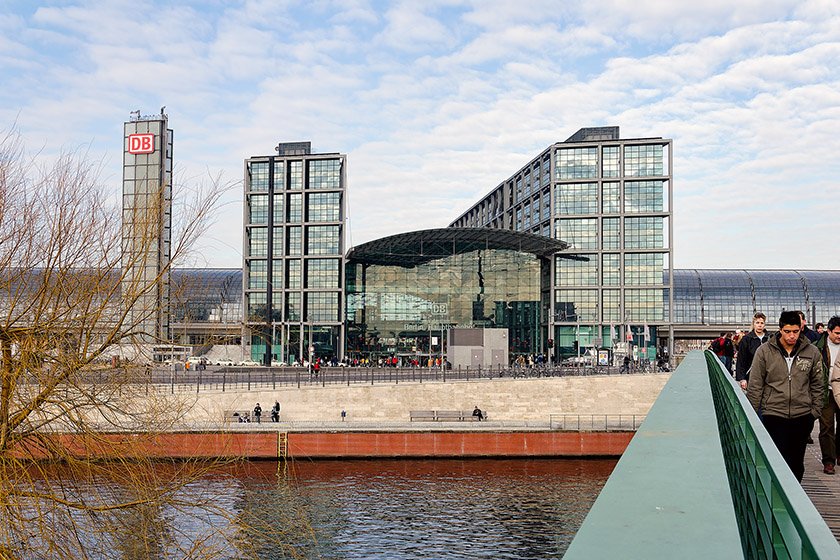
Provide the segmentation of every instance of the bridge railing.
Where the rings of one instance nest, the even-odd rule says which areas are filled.
[[[722,369],[717,359],[696,350],[690,353],[670,378],[608,480],[565,555],[564,559],[614,557],[629,558],[679,557],[684,558],[840,558],[840,546],[784,462],[738,386]]]
[[[705,352],[706,359],[730,487],[745,558],[840,558],[840,547],[776,448],[740,387],[724,370],[717,358],[710,352]]]

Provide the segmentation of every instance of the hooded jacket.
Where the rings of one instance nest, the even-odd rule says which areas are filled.
[[[828,346],[828,335],[825,331],[816,342],[812,343],[820,351],[823,367],[823,377],[825,385],[824,394],[823,407],[827,407],[832,394],[832,385],[830,384],[829,375],[832,370],[832,365],[830,359],[830,352]]]
[[[754,356],[748,383],[748,398],[755,410],[767,415],[791,419],[809,414],[815,418],[819,417],[823,406],[824,393],[823,362],[820,352],[804,335],[800,335],[790,354],[793,358],[790,371],[785,358],[787,354],[779,340],[781,333],[777,333],[759,347]]]

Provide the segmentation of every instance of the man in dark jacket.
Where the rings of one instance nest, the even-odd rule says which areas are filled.
[[[814,344],[820,351],[822,358],[824,379],[826,388],[823,403],[823,407],[819,421],[820,429],[819,440],[825,474],[835,474],[835,467],[837,459],[837,450],[840,446],[840,433],[835,428],[836,420],[840,422],[840,411],[829,384],[829,380],[834,372],[834,365],[840,354],[840,316],[832,316],[828,323],[828,328]]]
[[[756,350],[748,383],[748,398],[755,410],[760,413],[763,424],[797,480],[801,482],[804,472],[804,459],[808,437],[815,421],[821,414],[824,397],[824,386],[821,355],[818,350],[801,332],[799,315],[793,311],[785,311],[780,316],[778,333]]]
[[[742,389],[746,390],[750,371],[755,353],[759,346],[768,340],[769,335],[765,328],[766,320],[766,315],[761,312],[755,312],[752,325],[753,327],[750,332],[742,337],[738,345],[738,356],[736,364],[736,380],[740,382]]]
[[[800,318],[801,333],[812,343],[819,339],[820,334],[815,331],[810,329],[807,325],[807,320],[804,313],[801,311],[796,311]]]

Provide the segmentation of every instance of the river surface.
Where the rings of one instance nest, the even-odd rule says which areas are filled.
[[[235,474],[250,504],[264,503],[266,508],[283,507],[283,501],[292,501],[312,530],[312,539],[301,543],[306,557],[330,559],[526,559],[561,558],[614,467],[617,460],[591,459],[497,459],[439,460],[368,460],[297,462],[286,468],[286,478],[290,482],[281,493],[269,474],[277,472],[277,463],[252,462]]]

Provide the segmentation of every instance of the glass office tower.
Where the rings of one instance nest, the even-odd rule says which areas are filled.
[[[172,198],[172,161],[173,133],[168,127],[168,119],[162,109],[160,115],[142,116],[139,111],[133,112],[130,121],[124,123],[123,180],[122,268],[124,272],[121,287],[121,295],[127,308],[127,320],[138,333],[137,339],[141,342],[163,341],[169,339],[170,261]]]
[[[245,161],[245,173],[243,298],[251,358],[265,364],[275,361],[289,363],[306,360],[311,356],[326,357],[343,355],[343,273],[344,259],[346,156],[338,153],[312,154],[310,142],[279,143],[276,156],[253,157]]]
[[[659,336],[659,347],[673,347],[673,318],[667,315],[674,306],[669,303],[672,293],[672,141],[660,138],[621,139],[618,127],[583,128],[564,142],[552,145],[493,190],[449,226],[454,227],[485,227],[527,232],[566,241],[572,246],[563,253],[574,253],[579,259],[563,259],[559,253],[552,262],[551,288],[542,301],[547,338],[554,338],[559,356],[577,353],[580,347],[609,348],[625,343],[643,350],[650,359]]]

